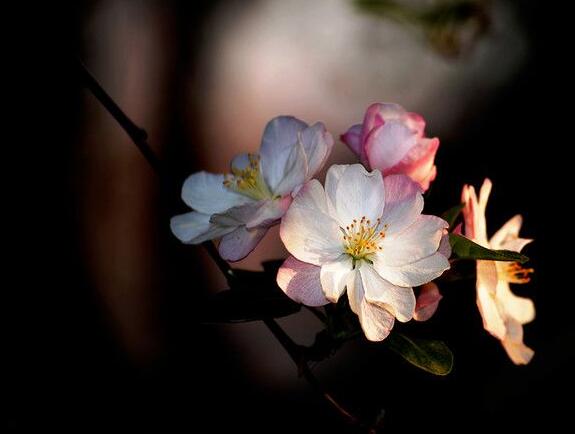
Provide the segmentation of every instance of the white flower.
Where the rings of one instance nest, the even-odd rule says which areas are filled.
[[[533,356],[534,351],[523,343],[523,325],[533,320],[535,316],[535,309],[533,303],[530,299],[516,296],[511,291],[509,283],[526,283],[530,280],[528,275],[534,270],[522,268],[518,263],[479,260],[477,264],[477,304],[483,320],[484,328],[495,337],[499,339],[511,360],[516,364],[527,364]],[[466,204],[463,210],[466,236],[482,246],[493,249],[503,249],[519,252],[532,240],[518,237],[523,218],[519,214],[511,218],[489,241],[487,235],[485,211],[492,185],[490,179],[485,179],[478,199],[473,186],[464,186],[462,193],[462,201]]]
[[[230,261],[240,260],[252,251],[271,225],[275,225],[284,214],[292,200],[292,196],[303,183],[312,178],[325,162],[333,146],[333,138],[319,122],[311,126],[293,117],[279,116],[270,121],[265,128],[259,154],[241,154],[232,161],[230,175],[199,172],[187,177],[182,189],[182,200],[195,211],[173,217],[170,222],[173,234],[184,243],[198,244],[208,240],[222,238],[218,247],[221,257]]]
[[[413,317],[416,301],[412,287],[425,284],[441,275],[450,266],[447,258],[437,251],[447,222],[437,217],[422,215],[423,199],[419,186],[404,175],[392,175],[383,179],[379,169],[368,173],[360,164],[332,166],[327,173],[325,190],[317,180],[310,181],[303,186],[282,220],[280,231],[281,239],[292,256],[287,259],[278,272],[277,281],[286,294],[296,301],[307,305],[318,306],[337,301],[346,289],[351,309],[357,314],[365,334],[369,340],[380,341],[387,337],[396,319],[405,323]]]

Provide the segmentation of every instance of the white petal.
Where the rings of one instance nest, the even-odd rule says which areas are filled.
[[[316,265],[321,265],[325,262],[333,260],[340,256],[343,251],[343,241],[339,226],[336,221],[327,214],[327,204],[324,190],[318,180],[311,180],[303,186],[289,208],[282,220],[280,228],[280,236],[287,250],[299,260]]]
[[[442,296],[437,285],[431,282],[422,286],[419,296],[417,298],[413,319],[417,321],[427,321],[436,311]]]
[[[367,172],[363,166],[359,164],[355,164],[347,166],[337,186],[334,205],[340,225],[344,227],[352,223],[353,219],[360,219],[364,216],[373,222],[382,215],[385,197],[384,186],[381,172],[375,170],[371,172]]]
[[[334,143],[333,137],[326,129],[323,123],[318,122],[302,131],[301,135],[302,143],[306,153],[308,165],[307,180],[311,179],[324,165],[332,150]]]
[[[365,264],[360,267],[360,272],[367,301],[377,305],[387,310],[396,318],[402,322],[406,322],[412,319],[416,303],[415,295],[412,288],[408,287],[401,287],[394,285],[381,277],[370,264]]]
[[[189,206],[195,210],[207,214],[212,214],[224,211],[232,207],[254,201],[251,198],[234,192],[223,186],[224,175],[213,174],[202,171],[193,174],[187,178],[183,185],[181,196],[184,202]]]
[[[298,140],[298,135],[303,129],[307,128],[307,124],[300,120],[290,116],[280,116],[271,120],[266,126],[263,135],[260,151],[260,166],[264,179],[271,190],[274,191],[285,176],[286,165],[294,147]]]
[[[477,303],[483,322],[484,329],[499,339],[503,339],[506,333],[506,328],[504,320],[500,314],[496,300],[497,273],[494,261],[477,261]]]
[[[347,283],[348,274],[353,270],[352,258],[347,255],[343,255],[334,261],[325,263],[321,267],[321,285],[326,298],[332,303],[336,303],[344,291]]]
[[[380,244],[382,249],[378,259],[382,265],[394,267],[401,266],[412,263],[427,257],[435,253],[438,249],[444,231],[448,226],[447,222],[435,216],[424,215],[420,215],[412,225],[400,232],[387,235]]]
[[[449,260],[442,254],[437,252],[429,256],[418,261],[397,267],[388,266],[380,260],[386,254],[376,255],[373,259],[373,265],[381,277],[398,286],[409,287],[419,286],[429,282],[437,278],[446,270],[450,268]]]
[[[502,307],[505,311],[506,315],[516,320],[521,324],[525,324],[531,321],[535,318],[535,308],[532,300],[524,297],[520,297],[512,293],[508,282],[500,280],[497,286],[497,298]]]
[[[274,189],[272,189],[273,194],[281,196],[292,193],[291,192],[295,189],[303,184],[306,180],[306,176],[308,172],[308,163],[306,153],[300,139],[294,145],[285,163],[284,176]]]
[[[381,220],[382,225],[387,224],[388,226],[386,233],[390,234],[399,232],[414,223],[423,210],[424,202],[419,185],[411,180],[407,175],[389,175],[384,178],[385,198],[385,204]]]
[[[228,261],[238,261],[246,257],[256,246],[263,237],[267,231],[267,229],[254,229],[248,230],[244,225],[236,229],[232,232],[224,235],[218,247],[218,250],[222,258]]]
[[[325,193],[326,193],[329,211],[332,216],[337,219],[337,214],[335,210],[336,196],[337,187],[343,174],[350,165],[337,165],[333,164],[328,170],[326,175],[325,184]]]
[[[365,299],[362,279],[359,270],[355,270],[348,274],[348,279],[347,290],[351,308],[357,314],[366,338],[371,341],[380,341],[386,338],[389,334],[394,324],[394,317],[385,309],[375,304],[370,303]]]
[[[490,240],[490,244],[491,248],[496,249],[503,249],[502,245],[507,241],[513,240],[518,238],[520,229],[522,225],[522,216],[518,214],[513,217],[509,220],[494,234]]]
[[[170,227],[174,235],[181,241],[188,244],[198,244],[208,240],[216,239],[234,230],[234,227],[223,227],[211,224],[209,215],[193,211],[188,213],[175,216],[170,219]]]
[[[502,341],[503,346],[511,360],[518,365],[523,365],[529,363],[534,354],[534,351],[523,343],[523,328],[519,323],[511,319],[507,323],[508,334]]]
[[[322,306],[329,303],[323,293],[320,281],[320,267],[300,261],[290,255],[284,262],[278,271],[277,278],[277,282],[280,287],[290,298],[299,303],[309,306]]]
[[[505,242],[501,245],[500,249],[508,250],[516,252],[521,252],[525,246],[533,242],[533,239],[517,238]]]

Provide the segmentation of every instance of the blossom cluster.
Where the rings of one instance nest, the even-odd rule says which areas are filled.
[[[463,227],[453,228],[442,218],[424,213],[424,194],[436,177],[435,156],[439,147],[439,138],[426,138],[424,118],[395,104],[375,103],[367,109],[362,123],[351,126],[340,138],[358,157],[358,164],[333,164],[327,171],[324,184],[314,178],[326,163],[334,145],[334,139],[321,122],[310,125],[294,117],[280,116],[271,120],[264,129],[259,153],[239,155],[231,161],[230,174],[193,173],[183,184],[182,199],[193,211],[172,217],[171,230],[183,243],[198,244],[211,240],[219,240],[218,252],[227,261],[240,261],[253,250],[272,225],[280,224],[280,238],[290,255],[277,272],[277,285],[293,300],[304,305],[317,307],[336,302],[346,294],[350,309],[358,318],[366,338],[372,341],[381,341],[388,337],[396,321],[427,320],[435,313],[442,296],[435,281],[449,269],[453,260],[449,233],[456,231],[484,248],[518,252],[532,240],[520,238],[521,215],[515,216],[488,240],[484,213],[492,182],[485,180],[478,198],[472,186],[464,186],[462,194]],[[523,343],[523,325],[534,318],[535,310],[531,300],[513,295],[509,283],[527,283],[532,269],[523,268],[519,263],[477,259],[477,304],[486,330],[500,340],[511,360],[518,365],[528,363],[534,352]]]

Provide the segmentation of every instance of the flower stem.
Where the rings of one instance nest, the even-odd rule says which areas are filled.
[[[83,84],[96,98],[125,131],[155,172],[159,175],[163,175],[162,165],[156,155],[147,142],[147,134],[145,130],[137,126],[120,108],[102,87],[80,60],[76,59],[77,70]],[[349,412],[328,393],[313,374],[300,348],[273,318],[262,320],[297,366],[300,375],[304,377],[314,390],[333,406],[348,423],[362,427],[366,427],[359,419]],[[232,267],[220,257],[215,246],[210,240],[201,244],[205,249],[229,282],[234,276]],[[314,309],[309,309],[324,322],[326,317],[320,312]]]

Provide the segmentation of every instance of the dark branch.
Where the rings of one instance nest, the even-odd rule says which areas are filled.
[[[156,156],[147,142],[147,134],[144,129],[137,126],[120,108],[104,90],[81,61],[77,60],[77,69],[83,83],[125,131],[143,155],[152,168],[158,175],[162,175],[160,160]],[[279,325],[274,319],[267,319],[263,321],[297,366],[300,375],[304,377],[314,390],[326,399],[348,423],[370,429],[337,402],[321,385],[310,369],[300,348]],[[221,258],[212,242],[208,241],[202,244],[228,281],[234,278],[233,270],[228,263]],[[312,309],[313,313],[324,322],[325,318],[318,310]]]
[[[125,131],[150,165],[156,173],[161,174],[161,165],[159,160],[147,142],[147,134],[145,130],[137,126],[119,107],[107,93],[80,60],[76,58],[76,67],[80,78],[83,84],[98,100]]]

